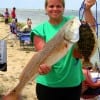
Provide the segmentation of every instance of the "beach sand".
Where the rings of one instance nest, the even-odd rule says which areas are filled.
[[[20,47],[19,40],[17,40],[17,41],[14,46],[15,47],[11,47],[11,38],[10,40],[8,35],[10,32],[9,33],[10,29],[9,31],[9,25],[7,25],[3,22],[0,22],[0,40],[4,38],[5,38],[7,45],[7,71],[5,72],[0,71],[0,100],[2,100],[2,95],[4,95],[14,88],[17,84],[19,80],[19,77],[23,69],[28,62],[29,60],[34,54],[35,53],[33,48],[29,49],[22,49],[24,48]],[[22,95],[24,99],[22,100],[36,100],[35,89],[35,84],[34,80],[31,80],[31,81],[27,83],[22,92]]]

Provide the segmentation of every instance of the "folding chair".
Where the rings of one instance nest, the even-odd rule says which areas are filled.
[[[32,43],[30,39],[30,33],[29,32],[27,33],[23,33],[21,32],[16,35],[19,37],[20,42],[20,46],[24,46],[22,47],[25,48],[29,46],[32,46]]]

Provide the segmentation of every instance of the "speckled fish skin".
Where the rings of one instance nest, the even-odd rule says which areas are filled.
[[[12,94],[13,91],[16,95],[19,94],[24,87],[27,82],[32,78],[34,78],[37,73],[38,75],[38,69],[41,64],[44,63],[50,66],[50,67],[63,57],[64,57],[64,56],[73,44],[77,42],[79,39],[79,29],[80,23],[79,19],[75,17],[75,18],[72,19],[66,23],[65,24],[57,34],[54,38],[53,38],[47,43],[46,44],[42,50],[37,53],[32,57],[30,61],[26,66],[22,72],[19,82],[17,85],[8,95]]]
[[[96,50],[97,46],[97,40],[96,31],[93,30],[91,26],[87,23],[82,23],[80,26],[79,30],[80,36],[80,38],[77,44],[78,44],[78,47],[81,54],[82,54],[84,62],[83,60],[83,66],[87,66],[87,67],[92,65],[92,62],[91,64],[90,60],[92,56]]]

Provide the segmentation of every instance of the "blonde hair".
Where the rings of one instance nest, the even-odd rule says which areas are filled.
[[[65,0],[61,0],[63,6],[65,9]],[[48,0],[45,0],[45,8],[46,8],[48,4]]]

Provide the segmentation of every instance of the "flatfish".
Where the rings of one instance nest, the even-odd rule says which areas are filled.
[[[83,58],[83,66],[87,66],[88,67],[92,66],[92,63],[90,62],[91,58],[95,52],[97,48],[97,40],[96,31],[93,29],[92,28],[88,23],[85,22],[81,24],[79,30],[80,39],[79,40],[77,43],[79,52],[80,52]]]

